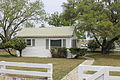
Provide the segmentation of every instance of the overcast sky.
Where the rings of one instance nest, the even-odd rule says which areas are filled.
[[[60,6],[64,3],[62,2],[67,2],[67,0],[41,0],[44,4],[44,8],[47,14],[51,14],[55,12],[60,12],[58,13],[62,12],[63,8]],[[49,27],[51,26],[46,23],[44,23],[46,27],[49,26]],[[37,28],[38,27],[42,24],[36,24]],[[35,0],[29,0],[32,1],[37,1]]]
[[[45,9],[47,13],[53,13],[57,11],[59,12],[63,12],[61,11],[63,10],[61,6],[63,2],[66,2],[68,0],[42,0],[44,4],[44,9]]]

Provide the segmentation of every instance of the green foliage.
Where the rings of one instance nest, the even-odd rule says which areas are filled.
[[[110,50],[110,47],[109,46],[113,43],[120,38],[120,1],[116,0],[110,1],[112,0],[83,0],[79,2],[73,1],[72,3],[72,0],[68,0],[68,3],[65,4],[69,4],[71,5],[71,2],[73,6],[67,6],[68,7],[64,10],[66,14],[66,16],[69,15],[69,10],[75,14],[74,16],[72,13],[72,17],[69,17],[69,19],[74,20],[77,22],[77,30],[80,32],[86,33],[87,32],[89,37],[90,37],[96,40],[96,42],[105,50],[101,53],[106,54],[107,54],[106,50]]]
[[[21,30],[21,27],[20,26],[26,23],[28,25],[32,25],[27,23],[28,22],[40,22],[44,19],[45,15],[45,11],[43,9],[43,4],[42,2],[38,0],[30,2],[32,1],[28,0],[1,0],[0,3],[0,24],[1,30],[3,34],[0,33],[0,37],[3,43],[4,43],[12,39],[12,35],[13,36],[15,35],[17,31]]]
[[[63,6],[64,11],[61,13],[60,14],[57,12],[53,14],[51,14],[50,18],[49,16],[47,21],[50,25],[59,26],[57,27],[62,26],[72,26],[76,24],[76,22],[74,18],[77,14],[76,10],[75,9],[76,5],[75,4],[77,3],[72,0],[66,0],[69,2],[67,3],[63,3],[62,8]]]
[[[76,24],[76,20],[75,17],[77,16],[78,12],[76,10],[77,5],[76,7],[77,1],[73,0],[67,0],[67,3],[63,3],[62,8],[63,6],[64,11],[62,12],[62,16],[65,20],[70,22],[71,25],[75,25]]]
[[[34,23],[30,22],[27,22],[27,21],[22,25],[26,28],[30,28],[35,27]]]
[[[3,44],[3,47],[6,48],[12,48],[19,51],[20,55],[21,58],[22,55],[22,51],[25,47],[26,48],[27,45],[26,44],[25,40],[21,38],[15,38]]]
[[[55,49],[51,49],[51,53],[53,58],[67,58],[67,48],[53,48]]]
[[[57,12],[52,14],[50,14],[52,15],[47,18],[47,21],[49,25],[53,25],[57,27],[66,26],[71,26],[71,23],[67,20],[65,20],[62,16],[62,14],[60,14]]]
[[[4,44],[0,43],[0,49],[4,49],[3,45]]]
[[[12,43],[12,47],[17,50],[20,51],[22,50],[27,46],[25,40],[21,38],[14,38],[16,39],[12,39],[10,42]]]
[[[72,54],[77,56],[74,57],[77,58],[80,56],[84,56],[87,51],[87,49],[83,48],[71,48],[69,49]]]
[[[115,48],[115,43],[113,43],[108,47],[110,47],[108,51],[112,50],[110,49],[115,49],[116,47]]]
[[[88,48],[92,50],[90,51],[94,51],[98,48],[100,48],[100,45],[94,40],[90,40],[88,43]]]

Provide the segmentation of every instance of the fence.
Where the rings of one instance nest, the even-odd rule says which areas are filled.
[[[43,77],[47,77],[47,80],[53,80],[52,77],[53,72],[53,68],[52,64],[42,64],[32,63],[28,63],[14,62],[9,62],[1,61],[0,64],[0,71],[1,75],[5,76],[5,74],[9,74],[22,75],[35,76]],[[9,69],[5,68],[8,66],[22,67],[26,67],[29,68],[27,67],[32,68],[43,68],[47,69],[47,72],[35,71],[31,71],[17,70]]]
[[[78,72],[78,76],[79,78],[77,79],[82,80],[120,80],[120,76],[110,76],[109,73],[112,72],[120,72],[120,67],[104,66],[95,66],[83,65],[79,65]],[[92,71],[96,72],[93,74],[89,74],[85,73],[88,71]]]

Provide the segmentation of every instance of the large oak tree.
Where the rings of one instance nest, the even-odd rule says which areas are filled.
[[[106,54],[109,53],[110,47],[112,44],[120,38],[120,2],[117,0],[84,0],[77,4],[78,6],[77,5],[77,9],[76,11],[78,12],[77,19],[79,22],[77,26],[78,26],[78,30],[82,31],[87,32],[90,34],[89,36],[95,39],[97,43],[101,46],[101,50],[102,54]]]
[[[12,38],[16,33],[18,31],[22,28],[20,27],[27,22],[31,22],[38,21],[36,22],[43,20],[45,12],[43,8],[43,3],[41,1],[37,0],[33,2],[32,2],[29,0],[0,0],[0,37],[3,43],[5,43],[10,40],[12,39]]]
[[[77,31],[84,33],[86,33],[87,32],[90,37],[95,39],[98,44],[100,45],[102,54],[106,54],[109,53],[111,46],[115,41],[119,40],[120,36],[120,1],[118,0],[80,0],[78,3],[78,0],[68,0],[68,2],[63,4],[63,5],[65,8],[64,12],[63,12],[68,20],[74,20],[76,23]],[[70,14],[71,11],[73,14]],[[72,7],[71,5],[72,3]],[[69,16],[71,15],[71,17]]]
[[[44,13],[43,6],[42,2],[39,1],[31,2],[28,0],[0,0],[0,26],[1,30],[0,37],[4,43],[10,40],[11,38],[14,34],[16,32],[20,29],[20,24],[21,26],[24,22],[32,20],[41,20],[43,16]]]

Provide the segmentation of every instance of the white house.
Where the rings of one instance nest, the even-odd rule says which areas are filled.
[[[67,48],[76,47],[76,42],[77,38],[75,33],[75,29],[76,28],[67,26],[65,27],[56,27],[40,28],[25,28],[18,32],[17,37],[22,38],[24,38],[26,40],[27,46],[23,51],[23,52],[22,56],[25,57],[51,57],[50,49],[52,48],[59,47],[65,47]],[[70,55],[67,56],[70,57]]]

